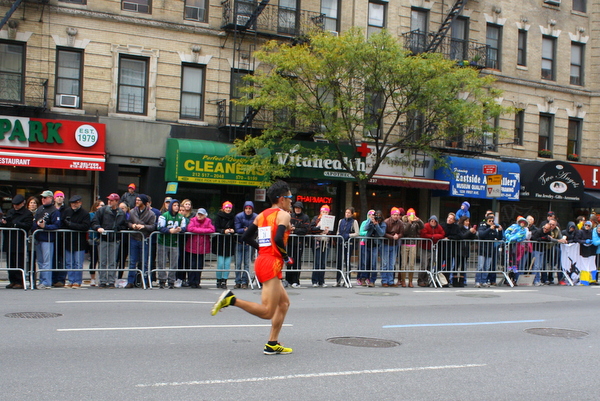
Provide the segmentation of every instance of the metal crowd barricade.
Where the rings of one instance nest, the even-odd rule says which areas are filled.
[[[69,252],[89,251],[91,259],[98,258],[98,267],[92,270],[99,272],[115,272],[115,282],[106,283],[111,285],[116,284],[122,274],[134,271],[141,276],[140,284],[146,290],[146,278],[142,262],[148,257],[146,247],[142,246],[140,259],[134,268],[129,268],[128,254],[131,235],[141,233],[137,231],[116,231],[107,230],[101,234],[91,230],[85,233],[88,239],[94,237],[98,245],[98,254],[95,247],[90,247],[87,238],[83,245],[78,244]],[[30,283],[33,289],[38,276],[42,273],[52,272],[57,274],[50,278],[52,284],[57,281],[65,282],[68,278],[68,273],[77,271],[81,269],[67,269],[65,264],[67,251],[66,242],[75,243],[74,236],[82,235],[81,231],[58,229],[60,230],[44,230],[38,229],[32,233],[31,240],[32,245],[30,261],[36,260],[37,270],[32,262],[30,269]],[[101,268],[103,264],[114,268]],[[43,253],[46,257],[40,257],[39,251]],[[49,268],[40,268],[40,265],[49,266]],[[81,270],[85,271],[85,265]],[[149,239],[145,238],[144,243]]]
[[[342,236],[336,235],[308,235],[300,237],[293,236],[304,241],[304,248],[302,261],[305,266],[310,266],[311,268],[302,267],[301,271],[308,272],[312,272],[311,281],[313,284],[324,284],[325,277],[327,273],[336,272],[336,280],[342,280],[347,288],[351,286],[347,278],[345,271],[344,264],[348,257],[349,248],[344,251],[344,240]],[[283,272],[295,272],[297,271],[285,268]],[[340,245],[342,248],[342,252],[337,252]],[[288,238],[288,249],[290,242]]]
[[[17,271],[21,273],[23,282],[23,289],[26,290],[28,286],[26,276],[28,263],[27,258],[28,253],[27,250],[29,239],[27,232],[23,229],[15,228],[0,227],[0,245],[1,253],[4,253],[5,257],[6,258],[0,259],[0,271],[5,271],[9,272],[13,271]]]
[[[188,281],[192,284],[200,284],[203,272],[216,273],[209,278],[213,279],[220,275],[227,275],[227,280],[231,279],[230,273],[243,275],[247,279],[239,278],[254,289],[254,281],[252,277],[255,250],[247,244],[239,244],[240,236],[236,234],[221,234],[217,233],[201,234],[188,232],[177,234],[163,234],[159,232],[152,232],[150,246],[157,248],[155,266],[151,270],[151,274],[156,273],[159,280],[168,283],[179,278],[183,281],[183,273],[187,273]],[[177,235],[177,247],[171,246],[168,235]],[[248,260],[248,270],[244,270],[244,264]],[[219,268],[219,257],[221,257],[221,268]],[[153,288],[152,280],[148,285]],[[178,242],[183,240],[183,246]]]
[[[420,275],[418,282],[429,282],[436,287],[437,283],[434,278],[435,266],[435,250],[430,239],[422,238],[402,238],[395,244],[386,244],[393,247],[395,261],[384,271],[382,255],[386,239],[382,237],[356,237],[348,239],[349,247],[348,263],[350,267],[347,273],[347,282],[351,284],[351,274],[355,273],[361,282],[368,280],[372,283],[377,280],[378,274],[393,274],[392,282],[394,282],[396,275],[400,275],[398,281],[402,282],[407,276],[411,285],[414,273]]]
[[[551,282],[556,272],[558,282],[565,280],[568,284],[572,286],[573,282],[568,274],[564,274],[565,270],[561,262],[561,249],[560,244],[556,242],[536,241],[524,241],[520,243],[511,243],[507,248],[507,270],[514,272],[517,280],[519,274],[527,273],[536,274],[534,282]]]
[[[464,280],[470,275],[474,275],[477,282],[482,282],[487,283],[488,280],[495,282],[490,275],[501,274],[512,288],[513,284],[509,277],[506,267],[506,251],[504,242],[497,240],[456,240],[444,239],[437,242],[435,246],[436,250],[435,262],[436,270],[435,269],[437,283],[442,286],[440,274],[443,274],[450,285],[460,286],[464,286]]]

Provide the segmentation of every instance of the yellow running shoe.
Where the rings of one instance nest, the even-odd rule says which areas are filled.
[[[220,296],[213,306],[211,313],[212,316],[216,315],[219,311],[221,309],[230,305],[233,305],[235,302],[235,295],[229,290],[225,290]]]
[[[290,348],[284,347],[278,343],[277,344],[277,345],[272,346],[267,343],[265,346],[264,350],[264,354],[267,355],[288,354],[290,354],[294,351]]]

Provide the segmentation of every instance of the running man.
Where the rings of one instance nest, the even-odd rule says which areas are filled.
[[[270,319],[272,323],[269,340],[264,349],[265,355],[288,354],[292,353],[292,349],[283,346],[278,343],[278,337],[290,304],[289,297],[282,284],[282,270],[284,263],[288,265],[293,264],[293,260],[287,255],[286,248],[290,227],[292,196],[288,184],[282,181],[276,181],[267,191],[267,195],[273,206],[260,213],[244,233],[242,240],[258,250],[258,256],[255,262],[255,273],[257,278],[262,285],[262,303],[260,304],[239,299],[230,290],[225,290],[214,305],[211,312],[214,317],[222,308],[232,305],[239,307],[247,312],[263,319]],[[258,231],[258,241],[254,237]]]

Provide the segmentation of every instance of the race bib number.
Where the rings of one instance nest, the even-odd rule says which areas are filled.
[[[269,227],[259,227],[258,230],[258,239],[259,247],[265,247],[272,246],[271,235],[271,228]]]

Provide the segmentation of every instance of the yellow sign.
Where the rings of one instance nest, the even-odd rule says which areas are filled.
[[[489,175],[487,176],[486,177],[487,181],[487,185],[501,185],[502,181],[502,175]]]

